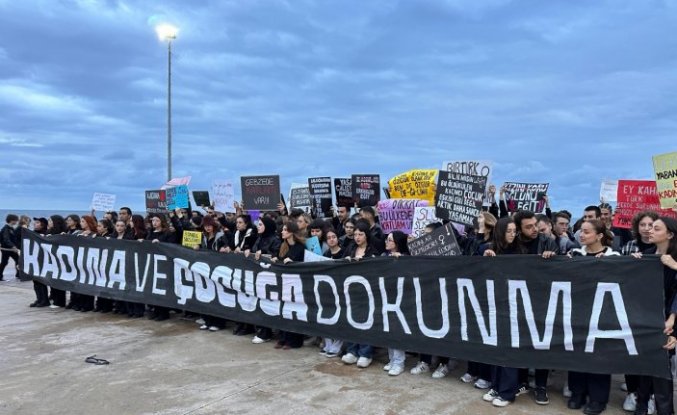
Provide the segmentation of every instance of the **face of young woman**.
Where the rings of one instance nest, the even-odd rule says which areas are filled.
[[[344,228],[345,232],[348,237],[352,237],[354,234],[354,225],[351,223],[346,223],[344,226]]]
[[[653,228],[653,224],[654,222],[652,218],[647,216],[646,216],[640,220],[638,228],[639,228],[639,232],[641,239],[645,241],[649,240],[651,232]]]
[[[581,226],[580,239],[581,245],[588,246],[596,243],[601,241],[603,234],[597,234],[594,227],[589,222],[584,222]]]
[[[213,225],[205,225],[204,227],[204,231],[209,234],[213,233],[214,232],[214,228]]]
[[[354,237],[355,243],[359,246],[366,244],[366,233],[362,231],[358,230],[354,230]]]
[[[331,248],[338,246],[339,241],[337,235],[333,232],[328,232],[327,237],[327,245]]]
[[[664,243],[668,241],[674,237],[673,233],[668,232],[667,228],[665,224],[662,220],[659,219],[655,221],[654,220],[652,229],[650,233],[649,242],[655,244],[659,244]]]
[[[246,225],[245,221],[241,218],[238,218],[236,221],[236,226],[237,230],[241,231],[245,231],[246,229]]]
[[[263,234],[265,231],[265,226],[262,221],[258,221],[257,224],[257,231],[259,234]]]
[[[478,228],[480,231],[484,230],[484,228],[485,220],[483,215],[479,215],[477,219],[478,224]]]
[[[48,229],[49,229],[53,228],[54,224],[53,226],[53,222],[51,218],[49,218],[48,221]]]
[[[124,222],[120,221],[118,221],[117,223],[116,221],[115,229],[118,234],[120,234],[124,233],[125,229],[125,225]]]
[[[98,222],[97,225],[97,233],[101,235],[103,235],[105,232],[105,228],[102,223]]]
[[[322,230],[320,229],[314,228],[310,230],[311,237],[312,236],[317,236],[319,240],[320,239],[322,235]]]
[[[83,230],[88,231],[90,230],[88,225],[84,218],[83,217],[80,221],[80,226]]]
[[[397,246],[392,235],[388,235],[388,236],[386,239],[385,247],[387,251],[392,252],[396,252],[397,250]]]
[[[68,217],[65,222],[66,222],[66,225],[69,229],[74,227],[75,226],[75,222],[72,218]]]
[[[157,217],[153,217],[151,221],[152,228],[157,230],[161,229],[161,220]]]
[[[308,221],[307,223],[306,220],[304,216],[299,216],[297,219],[297,224],[298,226],[301,231],[306,229],[308,225]]]
[[[289,239],[292,235],[288,230],[286,226],[285,225],[282,229],[281,236],[283,240],[285,240]]]
[[[507,229],[506,228],[505,241],[506,243],[511,244],[514,242],[516,235],[516,225],[513,223],[509,223]]]

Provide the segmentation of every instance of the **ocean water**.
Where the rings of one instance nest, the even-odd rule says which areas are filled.
[[[51,215],[60,215],[65,218],[68,215],[72,214],[76,214],[80,216],[85,215],[91,214],[91,212],[83,211],[46,210],[14,209],[0,209],[0,227],[4,225],[7,214],[15,214],[19,216],[23,215],[27,215],[31,218],[38,218],[43,217],[48,219]],[[103,216],[103,212],[96,212],[97,217],[100,218]]]

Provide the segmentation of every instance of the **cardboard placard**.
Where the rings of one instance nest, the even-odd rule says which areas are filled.
[[[307,213],[310,213],[312,203],[310,195],[310,191],[307,184],[297,183],[292,183],[290,191],[289,205],[290,209],[300,209]]]
[[[515,212],[521,210],[527,210],[536,213],[540,213],[544,210],[545,202],[544,198],[547,194],[549,183],[528,183],[506,182],[503,186],[506,192],[505,197],[507,201],[507,207],[510,212]]]
[[[469,160],[456,161],[448,161],[443,163],[442,170],[466,175],[485,176],[487,179],[487,184],[491,184],[491,176],[493,169],[493,164],[491,161],[483,160]]]
[[[654,211],[661,216],[665,216],[677,218],[677,212],[666,209],[661,209],[657,189],[656,182],[651,180],[619,180],[618,184],[617,205],[616,211],[613,218],[613,226],[620,228],[631,229],[633,216],[642,211]]]
[[[384,233],[388,234],[396,230],[401,231],[408,235],[412,233],[412,228],[415,210],[416,207],[428,206],[428,200],[400,199],[389,199],[378,202],[378,207],[379,223]]]
[[[206,207],[211,206],[210,196],[208,191],[193,191],[193,198],[195,202],[196,205],[202,207]]]
[[[428,255],[433,256],[454,256],[461,255],[461,251],[452,228],[452,223],[447,223],[446,225],[437,229],[430,233],[408,242],[409,251],[412,256]]]
[[[353,199],[357,204],[358,207],[372,206],[376,206],[380,198],[380,193],[381,189],[380,182],[380,176],[375,174],[362,174],[358,175],[352,175],[351,179]]]
[[[218,212],[227,213],[235,213],[234,203],[235,201],[233,183],[229,180],[214,180],[212,184],[212,194],[214,198],[214,210]]]
[[[161,185],[161,190],[164,190],[168,188],[183,185],[189,185],[191,180],[192,176],[184,176],[186,177],[173,178],[162,186]]]
[[[434,203],[436,183],[435,178],[438,171],[433,169],[414,169],[398,175],[390,179],[388,183],[389,197],[396,199],[410,199],[427,200],[430,204]]]
[[[412,229],[411,235],[415,238],[419,238],[425,234],[425,228],[428,224],[436,222],[441,222],[441,220],[435,216],[435,206],[429,207],[415,207],[413,220],[411,229]]]
[[[334,178],[334,187],[337,207],[344,207],[351,208],[354,204],[352,189],[352,178]]]
[[[280,202],[280,179],[279,175],[268,175],[266,176],[245,176],[241,177],[242,197],[245,209],[249,210],[270,211],[276,211]]]
[[[189,248],[193,248],[202,244],[202,232],[196,231],[183,231],[182,241],[182,245]]]
[[[146,212],[149,213],[160,214],[164,214],[168,213],[165,190],[150,190],[145,192],[145,198]]]
[[[667,153],[668,154],[657,155],[653,157],[653,162],[656,180],[658,195],[661,207],[665,209],[670,209],[677,208],[677,152]]]
[[[91,204],[91,209],[97,211],[104,212],[113,211],[115,208],[116,194],[98,193],[94,193]]]
[[[478,217],[481,211],[486,185],[486,176],[467,175],[444,171],[440,171],[438,175],[437,189],[435,201],[436,215],[438,218],[445,219],[458,223],[472,225],[474,220]]]
[[[600,202],[604,203],[617,202],[618,184],[618,180],[603,180],[601,184],[600,193]]]
[[[180,186],[170,187],[165,190],[166,194],[167,210],[174,210],[180,208],[190,208],[189,197],[189,191],[187,185],[178,185]]]

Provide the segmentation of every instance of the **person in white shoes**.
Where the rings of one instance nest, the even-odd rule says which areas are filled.
[[[409,255],[409,251],[407,243],[407,235],[400,231],[394,231],[386,237],[385,247],[386,251],[381,255],[397,258],[403,255]],[[387,371],[389,376],[397,376],[403,373],[405,365],[405,351],[400,349],[389,348],[388,347],[389,362],[384,366],[384,370]]]

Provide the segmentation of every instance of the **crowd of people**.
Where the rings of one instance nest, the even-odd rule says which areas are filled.
[[[202,232],[202,241],[192,249],[244,255],[256,259],[263,257],[283,264],[303,261],[307,238],[317,236],[326,258],[359,260],[371,257],[409,255],[408,242],[410,237],[398,230],[385,235],[378,223],[378,213],[371,207],[354,208],[337,207],[330,218],[315,218],[300,210],[287,208],[281,204],[278,211],[264,212],[256,222],[236,203],[236,213],[223,214],[207,207],[205,215],[185,208],[164,214],[137,215],[125,206],[117,212],[107,212],[98,220],[95,215],[35,218],[8,215],[0,236],[2,259],[0,266],[0,279],[10,258],[17,262],[20,247],[19,228],[25,227],[42,234],[150,241],[154,243],[181,243],[183,231],[198,230]],[[627,255],[639,258],[643,255],[657,255],[664,269],[666,349],[673,355],[677,340],[673,335],[677,303],[677,221],[650,211],[637,213],[632,222],[632,230],[612,227],[613,208],[605,203],[586,207],[580,219],[572,223],[572,214],[564,210],[553,213],[546,199],[545,212],[509,211],[502,193],[497,203],[491,186],[487,205],[472,227],[468,226],[464,234],[454,232],[464,255],[481,255],[486,256],[531,254],[548,258],[558,255],[599,257],[604,256]],[[459,380],[486,391],[481,398],[497,407],[507,406],[519,396],[530,393],[537,404],[549,404],[548,387],[549,370],[535,369],[533,386],[529,384],[530,369],[494,366],[479,362],[468,362],[466,372]],[[65,292],[34,281],[36,300],[30,307],[64,308],[82,312],[116,313],[132,318],[147,317],[156,321],[168,320],[172,309]],[[622,408],[639,415],[655,413],[663,415],[673,414],[672,380],[627,374],[623,386],[628,392]],[[572,372],[563,391],[569,409],[583,409],[584,414],[599,414],[605,410],[610,397],[611,375]],[[341,339],[324,338],[319,341],[320,353],[327,358],[340,358],[343,363],[365,369],[373,363],[374,349],[372,345],[345,342]],[[275,347],[284,350],[303,347],[305,338],[300,334],[234,322],[234,335],[251,335],[254,345],[275,341]],[[446,377],[458,362],[451,356],[434,356],[418,354],[410,373],[414,375],[430,374],[437,379]],[[398,376],[405,371],[406,350],[388,348],[388,363],[382,368],[391,376]],[[186,311],[188,317],[195,318],[201,330],[218,331],[226,327],[227,321],[221,317],[192,315]],[[426,226],[427,233],[445,224],[436,221]]]

